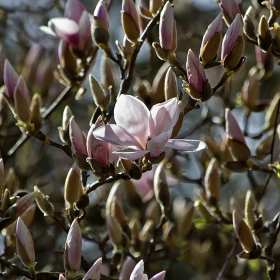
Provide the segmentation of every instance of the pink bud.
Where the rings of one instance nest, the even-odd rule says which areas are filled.
[[[153,276],[150,280],[164,280],[166,272],[167,271],[163,271]]]
[[[70,120],[69,132],[70,136],[71,143],[75,152],[78,152],[86,155],[87,154],[86,150],[86,146],[85,144],[86,140],[84,134],[74,120],[74,118],[73,116]]]
[[[81,4],[79,0],[68,0],[65,7],[64,17],[68,18],[75,21],[77,23],[79,23],[79,20],[82,14],[85,10],[85,9],[82,4]]]
[[[204,85],[206,81],[206,77],[205,72],[203,67],[199,62],[197,58],[191,49],[188,52],[186,65],[187,71],[188,81],[190,86],[194,88],[197,92],[202,93],[204,92]]]
[[[6,87],[6,91],[11,100],[14,101],[14,90],[17,84],[19,77],[8,60],[6,58],[4,66],[4,82]]]
[[[38,192],[36,191],[34,191],[30,193],[25,195],[18,200],[15,205],[11,206],[14,207],[16,207],[16,217],[18,217],[22,215],[31,205],[34,202],[38,195]]]
[[[173,10],[169,1],[167,1],[162,11],[160,16],[159,33],[160,44],[163,49],[167,51],[175,51],[177,46],[176,29],[176,23],[174,19],[174,17]]]
[[[30,268],[34,268],[36,264],[35,261],[35,253],[33,240],[31,235],[29,231],[24,223],[20,217],[18,217],[16,228],[16,245],[18,254],[22,262],[26,267]]]
[[[232,24],[231,23],[235,18],[237,14],[240,14],[240,10],[238,5],[235,0],[221,0],[220,2],[220,6],[223,12],[225,20],[228,25]]]
[[[109,20],[107,10],[103,1],[99,1],[96,6],[96,7],[94,11],[94,17],[98,17],[99,18],[104,22],[106,27],[109,29]]]
[[[203,38],[201,46],[201,50],[205,44],[216,34],[214,33],[221,32],[222,28],[222,16],[220,13],[215,19],[208,27],[203,37]]]
[[[246,142],[243,134],[236,120],[228,108],[225,112],[226,126],[226,137],[232,139],[236,140],[245,144],[246,146]]]
[[[83,280],[89,280],[93,279],[96,280],[100,280],[100,277],[102,265],[102,258],[99,258],[92,266],[88,271],[83,278]]]
[[[67,271],[76,272],[80,267],[81,258],[82,240],[82,234],[77,220],[75,219],[72,223],[68,233],[65,245],[64,260],[64,266]]]
[[[221,57],[222,61],[224,61],[224,60],[238,41],[239,39],[239,37],[243,37],[243,21],[239,13],[237,16],[229,27],[224,37],[222,44]]]
[[[111,151],[111,144],[107,143],[107,142],[96,139],[93,135],[94,130],[106,124],[102,121],[102,116],[99,116],[95,124],[92,125],[88,133],[87,140],[87,148],[88,156],[95,159],[100,164],[105,167],[108,165]]]

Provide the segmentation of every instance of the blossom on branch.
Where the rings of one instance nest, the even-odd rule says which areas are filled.
[[[135,160],[145,156],[152,158],[158,158],[167,148],[171,148],[187,152],[193,152],[198,151],[206,147],[205,143],[197,140],[175,139],[170,139],[172,131],[178,120],[180,111],[176,98],[173,98],[165,102],[154,105],[150,112],[143,102],[133,96],[121,95],[118,99],[115,108],[114,113],[116,124],[109,124],[99,128],[94,131],[93,134],[96,138],[113,144],[122,150],[113,152],[121,158],[131,160]]]
[[[53,18],[48,21],[48,26],[41,26],[40,29],[44,32],[55,37],[61,38],[69,43],[73,48],[81,51],[85,51],[87,47],[88,41],[91,35],[90,26],[90,18],[88,13],[82,5],[78,0],[68,0],[65,9],[64,17]]]

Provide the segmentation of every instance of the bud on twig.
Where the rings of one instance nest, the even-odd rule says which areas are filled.
[[[268,24],[267,20],[265,16],[262,16],[258,27],[258,44],[261,49],[267,52],[270,50],[272,42],[272,36],[271,31]]]
[[[93,99],[96,105],[98,106],[103,110],[107,110],[107,108],[110,98],[110,96],[105,93],[101,86],[95,78],[91,75],[89,76],[89,80],[90,88],[92,93]]]
[[[253,21],[254,17],[252,5],[251,7],[250,5],[246,12],[244,18],[244,32],[250,39],[255,41],[257,40],[257,36],[256,36],[254,23]]]
[[[240,10],[236,1],[234,0],[221,0],[220,6],[222,10],[225,21],[228,26],[232,23],[235,18],[237,14],[240,14]]]
[[[189,231],[192,224],[193,217],[195,208],[192,202],[189,202],[188,204],[181,215],[181,216],[178,221],[177,226],[177,234],[181,237],[185,237]]]
[[[35,253],[33,240],[31,235],[29,231],[20,217],[18,217],[16,228],[16,244],[17,252],[20,258],[22,263],[28,268],[33,270],[36,264],[35,261]]]
[[[38,188],[37,186],[34,186],[34,192],[35,190],[38,194],[36,200],[36,202],[39,208],[44,215],[45,216],[47,216],[52,217],[54,213],[54,209],[53,205],[49,202],[48,197],[43,194]]]
[[[42,118],[40,110],[41,110],[42,104],[41,96],[38,94],[34,94],[32,98],[30,107],[31,113],[31,122],[34,126],[36,130],[39,130],[42,126]]]

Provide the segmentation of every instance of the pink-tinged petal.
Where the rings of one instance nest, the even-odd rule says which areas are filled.
[[[133,160],[132,161],[140,158],[145,155],[150,151],[146,150],[141,150],[127,149],[123,149],[123,150],[112,152],[117,155],[121,158],[129,160]]]
[[[221,0],[220,6],[228,15],[231,18],[232,22],[235,18],[237,14],[240,14],[240,10],[238,5],[236,1],[234,0]]]
[[[68,233],[65,245],[65,269],[67,270],[71,270],[76,272],[80,267],[81,256],[82,242],[82,235],[79,224],[78,223],[76,219],[72,222],[72,223]]]
[[[116,124],[126,129],[127,132],[134,136],[144,149],[146,145],[146,140],[149,135],[148,128],[148,123],[150,114],[148,109],[144,103],[138,99],[132,96],[122,94],[118,99],[115,106],[114,115]]]
[[[100,280],[100,277],[102,265],[102,258],[99,258],[92,266],[88,271],[83,278],[83,280],[89,280],[93,279],[96,280]]]
[[[34,263],[35,261],[35,253],[33,240],[31,235],[28,229],[20,217],[19,216],[17,220],[16,231],[16,236],[20,242],[26,254],[21,256],[20,251],[18,251],[18,252],[20,256],[21,260],[23,260],[22,257],[24,258],[28,257],[28,261],[31,263]],[[24,265],[27,265],[29,263],[24,263]]]
[[[108,29],[109,29],[109,20],[107,10],[105,6],[103,1],[99,1],[97,4],[93,14],[95,18],[96,17],[97,17],[101,19],[105,24]]]
[[[130,280],[137,280],[141,279],[144,272],[144,264],[143,260],[140,260],[136,265],[132,272],[130,276]]]
[[[16,86],[16,87],[20,92],[24,99],[27,105],[30,106],[30,98],[27,86],[24,79],[22,75],[21,75],[18,80]]]
[[[43,32],[47,34],[52,36],[57,37],[57,35],[52,28],[51,28],[47,26],[40,26],[39,29]]]
[[[170,98],[172,99],[166,101],[162,103],[157,104],[153,106],[150,113],[149,124],[150,135],[147,135],[153,138],[159,135],[164,132],[167,132],[173,128],[177,122],[179,117],[180,111],[177,98]]]
[[[221,32],[222,28],[222,14],[219,14],[215,19],[208,27],[203,37],[200,52],[204,46],[217,32]]]
[[[153,276],[150,280],[164,280],[166,272],[167,271],[163,271]]]
[[[127,257],[125,261],[123,263],[121,267],[120,274],[119,278],[123,280],[129,280],[131,274],[136,264],[136,263],[131,257]]]
[[[173,38],[174,26],[175,22],[174,17],[173,10],[169,1],[167,1],[160,15],[159,34],[159,38],[161,47],[165,50],[172,50],[173,48]]]
[[[169,139],[172,133],[172,130],[168,131],[170,132],[165,132],[155,137],[149,141],[147,143],[147,149],[148,149],[150,153],[150,157],[158,157],[165,149],[165,145],[166,143]]]
[[[92,125],[88,133],[87,140],[87,148],[88,156],[95,159],[98,162],[104,167],[108,165],[110,155],[111,151],[111,144],[107,143],[107,142],[96,139],[93,135],[93,133],[95,129],[104,125],[104,123],[102,119],[102,116],[99,116],[95,124]]]
[[[246,146],[246,142],[243,134],[241,129],[236,120],[228,108],[225,112],[226,126],[226,137],[229,138],[236,140],[245,144]]]
[[[205,71],[203,67],[199,62],[197,58],[191,49],[188,52],[186,65],[187,71],[188,80],[190,85],[191,86],[196,89],[199,93],[202,93],[204,90],[204,84],[206,80],[206,78]]]
[[[127,146],[137,147],[141,149],[145,148],[141,146],[141,145],[134,136],[129,133],[126,129],[120,126],[113,124],[110,125],[106,125],[97,129],[93,132],[94,137],[101,140],[111,143],[115,145],[129,147]]]
[[[73,147],[74,151],[87,155],[86,147],[85,142],[85,137],[81,130],[74,120],[74,118],[73,116],[70,120],[69,132],[70,136],[71,143]]]
[[[237,14],[234,20],[230,26],[229,27],[223,39],[222,46],[221,55],[222,61],[225,57],[230,51],[235,43],[236,43],[239,36],[243,36],[243,21],[240,15],[241,14]]]
[[[79,29],[78,24],[74,21],[67,18],[53,18],[48,22],[48,26],[55,32],[57,36],[66,41],[75,48],[78,49],[79,45]]]
[[[194,152],[199,151],[203,149],[207,148],[207,146],[204,142],[197,140],[178,139],[169,139],[165,146],[166,148],[170,148],[178,150],[182,152]]]
[[[131,0],[123,0],[122,5],[122,12],[129,14],[134,21],[138,29],[139,31],[140,29],[139,21],[138,19],[138,15],[134,2]]]
[[[14,100],[14,90],[16,86],[17,82],[19,78],[18,74],[17,74],[12,66],[8,60],[6,58],[4,66],[4,81],[6,88],[7,93],[13,102]]]
[[[65,7],[64,17],[68,18],[75,21],[77,23],[78,23],[80,18],[82,14],[85,10],[85,9],[81,3],[77,0],[68,0]]]
[[[89,13],[88,15],[87,11],[84,11],[81,16],[79,22],[79,49],[83,51],[84,50],[85,50],[87,43],[91,35],[91,31]]]
[[[66,280],[66,278],[62,275],[64,274],[59,274],[59,279],[57,280]]]

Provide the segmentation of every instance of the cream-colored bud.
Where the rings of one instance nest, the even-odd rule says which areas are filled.
[[[16,87],[14,92],[15,110],[16,113],[19,120],[26,124],[30,122],[31,116],[31,112],[23,96],[17,87]]]
[[[117,247],[118,247],[122,245],[122,230],[120,225],[115,218],[110,215],[109,214],[106,218],[106,223],[109,236],[112,243]]]
[[[42,102],[41,97],[39,94],[34,94],[32,98],[32,99],[30,107],[31,113],[31,123],[34,124],[36,130],[40,129],[42,125],[42,118],[40,110],[42,106]]]
[[[139,239],[143,242],[148,242],[150,238],[151,234],[150,236],[152,230],[154,227],[154,221],[150,219],[148,221],[147,219],[142,229],[139,234]]]
[[[245,218],[247,223],[251,230],[254,229],[254,226],[256,222],[256,218],[253,210],[255,206],[256,203],[252,193],[249,189],[246,194],[245,205]]]
[[[272,36],[271,31],[268,24],[267,20],[265,16],[262,16],[260,22],[259,21],[258,34],[258,44],[261,49],[265,51],[269,51],[271,47],[272,40]]]
[[[78,172],[78,168],[72,167],[69,171],[66,178],[64,186],[64,198],[69,204],[73,204],[74,203],[78,200],[80,192],[81,184],[80,175]]]
[[[219,168],[216,158],[212,158],[207,168],[204,181],[205,185],[206,197],[208,201],[211,205],[216,206],[220,198],[220,177],[218,168]]]
[[[36,199],[36,202],[39,208],[44,215],[44,216],[48,216],[52,217],[54,213],[54,209],[53,205],[49,202],[48,197],[47,197],[41,192],[37,186],[34,186],[34,191],[37,191],[38,193],[38,195]]]
[[[101,86],[95,78],[91,75],[89,77],[89,82],[92,94],[95,104],[101,108],[102,110],[106,110],[109,102],[109,95],[106,96],[106,95]]]

